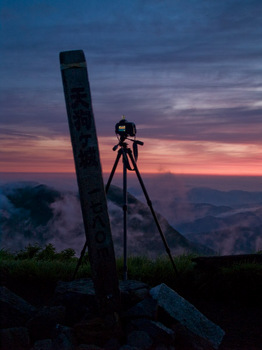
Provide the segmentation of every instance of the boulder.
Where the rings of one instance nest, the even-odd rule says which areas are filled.
[[[93,344],[81,344],[74,349],[76,350],[103,350],[102,348]]]
[[[75,339],[73,333],[73,329],[69,327],[66,327],[61,325],[57,325],[56,329],[56,333],[52,339],[51,338],[47,339],[42,339],[35,341],[34,346],[29,350],[75,350],[76,348],[76,344]]]
[[[66,310],[66,324],[72,326],[77,322],[81,321],[88,313],[93,314],[97,313],[97,304],[95,296],[94,286],[92,280],[83,278],[76,280],[64,282],[65,281],[59,281],[55,290],[53,301],[52,300],[53,305],[61,305],[65,306]]]
[[[1,330],[2,345],[0,349],[43,350],[89,350],[93,349],[146,350],[210,350],[217,349],[221,342],[225,332],[209,320],[192,305],[170,288],[163,284],[149,290],[146,284],[136,281],[120,281],[120,288],[122,300],[120,313],[102,315],[98,313],[93,284],[89,278],[68,282],[59,282],[51,306],[43,306],[37,310],[27,302],[4,287],[0,289],[0,299],[2,307],[1,322],[6,329]]]
[[[54,350],[53,348],[53,344],[51,339],[41,339],[43,340],[39,340],[35,342],[33,347],[29,350]]]
[[[34,341],[42,339],[47,339],[52,338],[56,335],[57,329],[57,324],[63,324],[65,319],[65,307],[61,306],[48,307],[44,306],[28,321],[26,325],[28,328],[31,339]]]
[[[148,297],[136,304],[125,312],[123,313],[123,317],[128,319],[141,318],[156,319],[157,307],[157,302],[150,297]]]
[[[82,321],[74,325],[74,333],[78,344],[93,344],[104,347],[108,342],[112,342],[115,339],[119,339],[121,336],[121,330],[119,322],[118,315],[117,314],[102,316],[100,316],[87,320]]]
[[[131,324],[138,330],[146,332],[154,342],[154,344],[171,345],[173,345],[175,340],[175,332],[161,323],[147,319],[139,319],[131,321]]]
[[[1,350],[29,350],[30,348],[30,340],[27,328],[23,327],[15,327],[13,328],[8,328],[0,330]]]
[[[66,317],[67,323],[72,325],[80,320],[87,315],[97,314],[98,311],[93,282],[92,279],[87,279],[83,278],[77,280],[66,282],[58,282],[53,300],[53,305],[64,305],[66,308]],[[121,294],[122,308],[126,310],[149,295],[149,289],[148,285],[142,282],[130,280],[125,281],[119,281],[119,287]]]
[[[119,286],[122,299],[125,294],[128,294],[129,299],[136,303],[142,300],[148,296],[149,294],[149,289],[148,285],[142,282],[133,280],[122,280],[120,281],[119,282]]]
[[[130,347],[136,348],[142,350],[150,349],[153,343],[153,342],[151,338],[146,332],[142,331],[132,331],[128,336],[127,341],[127,345],[132,346]]]
[[[225,332],[218,326],[212,322],[198,310],[190,303],[173,290],[164,284],[160,284],[150,290],[150,294],[157,302],[159,307],[163,309],[168,316],[174,320],[174,324],[178,323],[185,327],[189,332],[194,334],[198,337],[205,339],[207,342],[211,343],[214,348],[217,350],[225,334]]]
[[[57,333],[55,338],[53,340],[53,350],[62,350],[60,349],[67,350],[75,350],[76,342],[74,335],[73,329],[70,327],[63,326],[61,325],[57,325],[56,330],[57,328]]]
[[[0,287],[0,308],[1,312],[0,317],[0,324],[1,328],[6,328],[24,326],[27,320],[33,316],[37,309],[31,305],[22,298],[18,296],[5,287]]]
[[[55,290],[55,295],[59,300],[59,296],[62,296],[68,293],[72,293],[85,295],[90,297],[92,301],[95,296],[94,285],[92,279],[87,278],[83,278],[81,279],[65,282],[63,281],[59,281]]]
[[[79,296],[85,296],[87,302],[94,302],[95,296],[94,285],[92,279],[88,278],[84,278],[80,279],[67,282],[59,281],[55,290],[55,296],[54,301],[59,302],[64,300],[67,295],[74,295],[74,297]],[[119,286],[121,293],[127,293],[135,298],[137,302],[144,299],[148,294],[149,289],[147,284],[139,281],[129,280],[119,281]]]

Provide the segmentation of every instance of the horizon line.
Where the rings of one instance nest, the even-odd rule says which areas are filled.
[[[143,175],[153,175],[151,176],[158,175],[164,175],[185,176],[216,176],[227,177],[225,176],[234,177],[262,177],[262,174],[236,174],[232,173],[230,174],[210,173],[177,173],[166,171],[168,172],[143,172]],[[59,174],[76,175],[76,172],[72,172],[64,171],[60,172],[40,171],[30,171],[32,172],[26,171],[0,171],[0,174],[51,174]],[[116,171],[115,174],[117,175],[121,175],[123,171]],[[106,174],[110,174],[111,172],[104,171],[101,173]],[[131,171],[130,172],[130,173],[134,173],[136,172]]]

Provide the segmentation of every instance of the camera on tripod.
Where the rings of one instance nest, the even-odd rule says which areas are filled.
[[[134,137],[136,134],[136,127],[134,123],[132,122],[128,122],[123,115],[123,119],[118,122],[115,126],[115,133],[121,136],[121,138]]]

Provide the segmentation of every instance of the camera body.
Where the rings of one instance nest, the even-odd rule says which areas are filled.
[[[136,127],[134,123],[132,122],[128,122],[127,120],[123,119],[115,125],[115,133],[121,136],[122,137],[126,138],[129,136],[134,137],[136,134]]]

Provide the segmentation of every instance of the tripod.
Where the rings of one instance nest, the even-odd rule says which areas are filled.
[[[138,153],[137,150],[137,145],[143,145],[143,142],[135,140],[122,136],[119,142],[116,146],[113,147],[114,152],[119,147],[118,153],[110,175],[106,187],[106,194],[108,191],[119,161],[122,155],[123,167],[123,228],[124,268],[124,280],[127,280],[127,216],[127,170],[135,171],[148,205],[157,227],[165,247],[167,253],[169,257],[173,267],[176,274],[178,274],[176,267],[169,248],[163,232],[159,224],[157,217],[153,208],[152,204],[137,166],[136,161]],[[134,158],[132,150],[128,148],[128,144],[124,141],[127,139],[133,142],[135,158]],[[128,158],[130,159],[133,167],[133,170],[130,165]]]
[[[143,142],[136,140],[130,139],[122,135],[118,144],[113,147],[113,150],[116,151],[119,146],[120,148],[118,151],[116,159],[111,172],[105,189],[106,193],[108,192],[111,183],[116,169],[119,161],[122,155],[123,167],[123,232],[123,251],[124,249],[123,258],[124,262],[123,275],[124,280],[127,280],[127,270],[128,272],[127,263],[127,200],[127,170],[135,171],[150,210],[155,222],[172,265],[176,275],[178,275],[178,272],[163,232],[161,228],[154,210],[150,199],[137,166],[136,162],[138,153],[137,149],[137,145],[143,145]],[[74,272],[73,279],[75,279],[78,270],[85,253],[87,247],[87,243],[86,241],[82,251],[78,263]],[[132,150],[128,148],[128,144],[124,141],[127,139],[133,142],[134,147],[133,147],[135,156],[134,158]],[[130,159],[133,166],[133,170],[131,167],[128,159]]]

